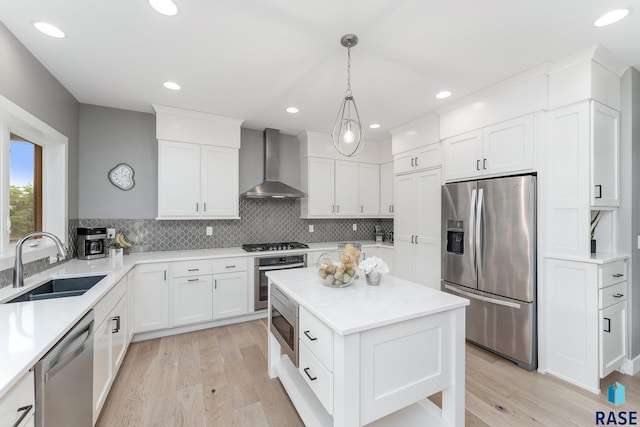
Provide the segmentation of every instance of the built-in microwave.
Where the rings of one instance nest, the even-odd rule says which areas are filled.
[[[297,368],[298,364],[298,325],[299,307],[297,303],[285,295],[276,285],[272,284],[270,289],[271,323],[270,329],[281,347],[281,354],[286,354]]]

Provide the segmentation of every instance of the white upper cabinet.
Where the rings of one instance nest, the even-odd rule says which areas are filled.
[[[333,216],[335,212],[334,194],[335,188],[335,161],[321,158],[308,158],[303,161],[302,169],[303,171],[302,176],[303,190],[307,193],[308,197],[302,200],[301,206],[307,205],[308,216]],[[306,166],[307,173],[304,172]]]
[[[445,177],[447,181],[531,170],[534,166],[534,123],[533,114],[528,115],[446,139],[443,141],[445,153],[444,163],[445,171]]]
[[[395,174],[414,172],[440,166],[442,162],[441,153],[441,146],[439,142],[438,143],[427,145],[414,150],[395,155],[394,158],[394,166]]]
[[[156,132],[159,143],[158,188],[158,219],[237,219],[239,215],[239,156],[241,120],[204,113],[154,105],[156,112]]]
[[[355,162],[339,161],[335,161],[335,210],[336,216],[342,216],[351,217],[360,215],[359,192],[360,185],[359,178],[359,164]]]
[[[591,100],[591,132],[590,136],[591,148],[591,206],[599,208],[619,207],[619,124],[620,116],[619,112],[597,102]]]
[[[362,163],[359,166],[359,190],[360,212],[361,215],[370,216],[377,216],[381,213],[380,208],[381,189],[380,186],[381,169],[379,165]]]
[[[393,162],[388,162],[380,165],[380,208],[379,212],[381,217],[393,217],[394,208],[393,201],[393,189],[394,167]]]

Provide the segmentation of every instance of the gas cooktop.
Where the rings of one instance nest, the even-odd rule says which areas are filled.
[[[287,250],[306,249],[310,247],[304,243],[296,242],[281,242],[279,243],[270,243],[248,244],[243,244],[242,247],[245,251],[250,252],[272,251],[283,250]]]

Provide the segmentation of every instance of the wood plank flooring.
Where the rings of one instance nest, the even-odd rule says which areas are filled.
[[[97,423],[99,427],[152,426],[164,427],[191,426],[291,427],[304,425],[279,381],[269,379],[267,372],[267,332],[265,319],[131,344]],[[550,376],[522,370],[511,363],[472,345],[466,344],[466,426],[595,426],[595,411],[609,411],[616,408],[607,402],[606,394],[596,395]],[[618,410],[640,411],[640,375],[629,377],[616,372],[601,381],[602,390],[617,381],[626,386],[626,401]],[[430,398],[440,405],[440,394]]]

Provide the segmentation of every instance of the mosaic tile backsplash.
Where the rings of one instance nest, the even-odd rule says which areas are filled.
[[[298,241],[308,243],[331,241],[362,240],[374,240],[374,225],[380,225],[385,232],[393,231],[393,219],[300,219],[300,202],[295,200],[240,199],[240,212],[241,220],[171,220],[139,219],[74,219],[69,221],[69,251],[75,258],[77,254],[76,246],[77,227],[110,227],[125,233],[128,240],[134,243],[132,252],[149,252],[175,250],[186,250],[228,247],[238,247],[245,243],[253,243]],[[25,264],[26,275],[32,275],[53,267],[46,258]],[[13,268],[0,272],[0,288],[11,285]],[[212,226],[213,236],[206,236],[206,226]],[[314,232],[310,233],[307,228],[309,224],[314,224]],[[353,224],[357,224],[357,231],[353,231]]]

